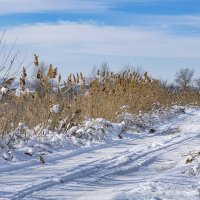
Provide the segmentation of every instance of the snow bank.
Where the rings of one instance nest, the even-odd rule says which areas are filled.
[[[50,130],[42,124],[37,126],[32,130],[27,127],[25,123],[19,123],[18,128],[14,131],[10,133],[0,140],[0,162],[4,161],[10,161],[14,162],[28,160],[28,159],[37,157],[42,155],[46,155],[51,153],[58,149],[64,148],[65,149],[70,149],[77,148],[83,146],[90,146],[90,145],[104,142],[108,142],[113,140],[120,139],[120,134],[124,132],[124,123],[116,124],[112,123],[104,119],[97,118],[99,119],[89,119],[80,124],[73,127],[66,131],[59,129],[55,131]]]
[[[150,130],[151,128],[155,128],[162,123],[174,118],[180,115],[180,114],[184,114],[186,112],[186,107],[178,106],[172,106],[172,108],[168,109],[162,109],[156,110],[150,113],[141,113],[138,115],[132,114],[125,112],[124,112],[118,116],[118,121],[120,122],[124,122],[127,129],[138,133],[143,132],[146,130]],[[191,109],[192,108],[187,108],[187,109]]]

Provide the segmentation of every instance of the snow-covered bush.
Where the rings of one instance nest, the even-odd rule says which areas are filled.
[[[172,118],[176,117],[177,115],[185,113],[185,108],[181,106],[173,106],[170,108],[165,108],[153,111],[148,113],[142,113],[141,111],[139,115],[124,112],[119,115],[118,116],[118,120],[119,122],[123,122],[126,124],[126,128],[130,130],[132,130],[136,132],[142,132],[146,130],[148,130],[155,127],[156,125],[161,123]]]
[[[26,124],[21,122],[15,130],[4,136],[4,138],[0,140],[0,160],[13,161],[13,162],[37,157],[41,159],[40,156],[51,153],[58,148],[62,148],[69,149],[78,147],[83,146],[91,145],[91,142],[95,144],[101,142],[109,142],[113,140],[118,140],[121,138],[119,136],[124,133],[125,128],[123,123],[119,124],[112,123],[104,119],[97,118],[99,119],[90,119],[86,120],[80,124],[72,127],[68,130],[63,131],[62,127],[56,131],[51,130],[44,124],[40,124],[33,129],[29,129]],[[63,123],[63,121],[60,122]]]

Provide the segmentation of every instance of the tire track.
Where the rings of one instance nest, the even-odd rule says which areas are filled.
[[[33,193],[38,191],[45,190],[56,185],[71,182],[77,179],[88,177],[95,177],[95,179],[103,178],[108,176],[112,176],[124,174],[130,172],[137,171],[139,168],[147,165],[154,161],[157,156],[170,150],[178,147],[182,145],[187,142],[190,142],[197,134],[192,134],[189,136],[187,135],[183,138],[176,137],[166,144],[160,147],[152,148],[152,150],[148,149],[144,152],[134,152],[126,153],[126,151],[117,155],[112,156],[112,158],[101,159],[96,161],[92,163],[88,163],[83,166],[79,165],[74,168],[75,170],[71,169],[69,172],[64,174],[57,177],[52,178],[40,183],[33,185],[15,193],[11,199],[21,199]]]

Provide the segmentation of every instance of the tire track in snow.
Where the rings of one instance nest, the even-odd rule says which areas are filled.
[[[131,171],[137,171],[141,167],[147,165],[152,162],[157,156],[170,150],[173,148],[176,148],[193,139],[197,134],[192,134],[189,136],[185,134],[185,137],[180,139],[176,137],[174,138],[166,144],[160,147],[152,147],[152,150],[148,149],[144,153],[132,152],[123,154],[123,152],[118,155],[116,155],[111,158],[97,160],[92,166],[84,167],[86,166],[77,166],[68,173],[66,173],[58,177],[58,176],[55,177],[34,185],[33,185],[15,193],[11,199],[21,199],[33,193],[38,191],[45,190],[53,186],[74,181],[74,180],[91,176],[95,177],[96,179],[101,178],[108,176],[112,176],[127,173]],[[135,157],[134,155],[138,153]]]
[[[71,158],[76,156],[80,156],[80,154],[83,154],[88,153],[95,150],[106,148],[110,147],[111,145],[114,146],[119,144],[119,143],[114,141],[110,143],[97,145],[89,147],[84,148],[80,148],[71,152],[68,153],[64,155],[56,155],[55,157],[45,158],[46,162],[51,163],[53,163],[58,162],[62,160]],[[32,160],[30,161],[29,161],[17,164],[12,164],[12,165],[0,168],[0,172],[3,174],[4,173],[10,173],[12,170],[12,172],[23,171],[25,167],[26,168],[31,168],[37,167],[38,169],[38,163],[40,163],[36,160]]]
[[[191,142],[196,135],[195,133],[195,135],[179,140],[170,144],[159,147],[140,154],[138,156],[132,157],[132,155],[126,155],[126,157],[124,160],[124,156],[118,157],[118,158],[115,163],[105,166],[104,171],[107,170],[107,172],[100,172],[99,175],[95,174],[96,179],[102,178],[110,176],[121,175],[131,172],[135,172],[135,171],[139,170],[140,167],[146,166],[152,163],[158,156],[167,152],[173,149],[177,148],[181,146],[185,143]],[[122,162],[119,162],[119,160],[122,160]]]

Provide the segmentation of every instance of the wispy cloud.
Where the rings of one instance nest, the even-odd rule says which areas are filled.
[[[102,0],[100,1],[90,0],[35,0],[0,0],[0,15],[22,13],[34,13],[54,11],[60,11],[77,12],[75,11],[82,12],[88,11],[93,12],[97,12],[101,10],[105,11],[106,10],[113,10],[129,12],[134,13],[142,13],[151,14],[155,13],[160,14],[169,13],[173,14],[174,13],[183,13],[181,12],[188,13],[194,12],[196,13],[200,11],[199,4],[198,0],[190,0],[189,4],[187,0],[129,0]]]
[[[74,22],[87,21],[92,21],[108,25],[119,26],[137,26],[138,28],[154,31],[159,30],[173,34],[184,35],[200,34],[200,12],[192,14],[191,13],[179,14],[179,15],[170,13],[160,14],[156,13],[159,8],[155,9],[153,14],[148,13],[153,2],[160,5],[170,4],[171,5],[180,3],[180,0],[169,1],[159,0],[148,1],[144,0],[139,1],[135,0],[104,0],[100,1],[88,0],[59,0],[59,4],[57,0],[48,0],[48,5],[46,0],[2,0],[0,3],[0,14],[1,18],[0,25],[5,27],[15,25],[26,24],[43,23],[50,22],[54,23],[60,20],[65,20]],[[137,4],[144,4],[146,5],[137,10]],[[179,6],[175,6],[172,10],[178,10]],[[200,7],[196,6],[198,11]],[[186,3],[186,0],[182,1]],[[186,8],[184,5],[184,11]],[[190,0],[195,1],[197,0]]]
[[[0,3],[0,15],[10,14],[21,13],[35,13],[39,12],[58,11],[86,11],[90,10],[91,11],[95,11],[103,9],[106,9],[107,4],[90,0],[84,0],[86,1],[78,0],[51,0],[45,1],[47,0],[1,0]]]
[[[13,41],[16,36],[18,45],[28,48],[35,48],[35,51],[42,49],[47,49],[47,51],[64,53],[71,54],[105,55],[124,56],[158,57],[179,57],[198,58],[200,50],[200,37],[189,37],[184,36],[180,37],[166,34],[157,30],[143,30],[132,27],[112,26],[93,24],[86,24],[66,22],[62,22],[55,24],[43,24],[29,25],[17,27],[14,27],[8,30],[6,36],[9,41]]]
[[[199,34],[200,36],[200,15],[158,15],[138,14],[128,14],[118,13],[119,20],[118,22],[119,24],[121,20],[128,22],[130,22],[126,25],[132,25],[140,27],[143,29],[151,30],[151,29],[156,31],[156,30],[160,31],[162,30],[166,32],[174,34],[178,33],[179,35],[190,34]]]

